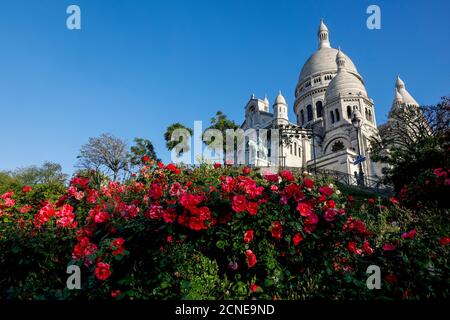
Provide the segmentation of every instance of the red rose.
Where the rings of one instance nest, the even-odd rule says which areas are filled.
[[[192,213],[194,214],[198,214],[199,218],[203,220],[211,220],[211,218],[210,209],[208,207],[204,206],[194,210],[196,211]]]
[[[147,155],[146,155],[142,157],[142,162],[144,163],[148,163],[150,161],[150,157]]]
[[[327,209],[325,213],[324,218],[326,221],[331,222],[334,220],[336,215],[337,215],[337,211],[334,209]]]
[[[362,253],[361,249],[357,249],[356,242],[349,242],[347,246],[348,250],[353,254],[360,254]]]
[[[299,212],[301,216],[309,216],[312,212],[312,211],[309,205],[306,203],[301,202],[301,203],[298,204],[297,208],[296,208],[298,212]]]
[[[399,205],[399,201],[394,197],[390,197],[389,201],[393,204],[395,205]]]
[[[367,241],[365,241],[363,245],[363,249],[366,254],[369,255],[373,253],[373,249],[370,246],[369,242]]]
[[[251,170],[252,169],[248,167],[244,167],[242,171],[244,175],[246,175],[250,174]]]
[[[162,186],[158,183],[152,183],[150,187],[149,194],[152,199],[157,200],[162,197],[163,191]]]
[[[161,218],[163,213],[163,209],[162,207],[158,205],[152,204],[151,206],[144,215],[147,218],[153,219],[157,219]]]
[[[175,197],[179,197],[182,193],[183,190],[181,184],[177,182],[174,182],[171,186],[169,190],[169,192],[170,196]]]
[[[215,169],[221,168],[222,164],[221,166],[221,163],[214,163],[214,165],[213,165]]]
[[[125,251],[125,247],[124,249],[123,245],[125,241],[123,238],[117,238],[113,240],[111,244],[111,249],[113,250],[112,254],[115,256],[120,254],[124,252]]]
[[[232,202],[232,209],[236,212],[241,212],[247,209],[247,201],[244,195],[237,195],[233,197]]]
[[[180,202],[182,206],[190,210],[191,210],[191,208],[196,206],[200,204],[203,201],[204,197],[203,195],[195,195],[188,193],[184,193],[180,198]]]
[[[203,229],[204,225],[202,221],[199,217],[194,217],[196,216],[192,217],[191,216],[189,223],[189,228],[196,231],[199,231]]]
[[[442,168],[437,168],[433,170],[433,173],[438,177],[443,178],[447,178],[447,172]]]
[[[10,198],[6,198],[4,201],[5,206],[8,208],[13,207],[15,204],[15,200],[14,200]]]
[[[74,208],[71,206],[67,204],[65,204],[61,209],[61,210],[56,212],[57,220],[56,222],[58,226],[63,227],[75,228],[77,226],[77,222],[75,220],[74,222],[75,216],[73,212]]]
[[[333,200],[329,200],[326,202],[326,206],[329,208],[335,208],[336,206],[335,202]]]
[[[314,181],[310,179],[305,177],[303,180],[303,183],[306,188],[313,188],[314,184]]]
[[[449,244],[450,242],[450,238],[446,236],[444,236],[440,238],[439,243],[440,245],[445,246]]]
[[[274,222],[272,227],[271,232],[272,235],[275,239],[279,240],[281,237],[283,229],[281,223],[279,222]]]
[[[168,170],[172,172],[173,172],[178,168],[173,164],[171,163],[167,165],[166,168]]]
[[[395,284],[397,281],[397,276],[393,274],[387,274],[385,278],[387,282],[391,284]]]
[[[404,239],[412,239],[416,236],[416,232],[417,233],[415,229],[413,229],[410,231],[402,234],[401,237]]]
[[[27,185],[28,186],[23,187],[22,191],[25,193],[27,193],[31,191],[32,189],[32,187]]]
[[[249,268],[253,267],[257,262],[257,259],[255,254],[250,250],[246,250],[246,254],[247,262]]]
[[[98,279],[102,281],[103,281],[109,278],[111,274],[110,267],[110,265],[106,263],[100,262],[98,262],[95,270],[95,274],[97,278]]]
[[[375,199],[371,198],[369,198],[368,201],[368,203],[372,205],[373,204],[375,203]]]
[[[20,209],[20,213],[23,213],[21,214],[29,212],[33,207],[30,205],[26,205]]]
[[[282,192],[282,200],[281,198],[282,204],[286,204],[288,199],[294,198],[295,201],[300,201],[304,198],[304,194],[301,191],[299,185],[295,184],[288,184]]]
[[[0,198],[4,199],[4,200],[8,198],[11,198],[14,194],[14,192],[12,191],[8,191],[10,192],[7,192],[1,195]]]
[[[268,172],[266,172],[263,174],[263,178],[268,181],[274,182],[278,182],[278,176],[279,175]]]
[[[294,181],[294,177],[290,170],[285,170],[279,173],[279,174],[282,178],[284,180],[290,182]]]
[[[331,196],[333,194],[334,190],[331,188],[327,186],[324,186],[319,189],[319,190],[321,194],[327,197]]]
[[[317,214],[313,212],[311,212],[311,214],[307,216],[304,220],[304,231],[307,233],[311,233],[316,229],[319,218]]]
[[[164,222],[169,223],[171,223],[175,221],[176,217],[176,213],[175,208],[168,208],[170,209],[165,210],[163,214],[163,218]]]
[[[115,298],[121,294],[121,291],[119,290],[113,290],[111,293],[111,297]]]
[[[396,246],[395,248],[395,245],[388,243],[386,244],[384,244],[382,248],[385,251],[391,251],[395,250]]]
[[[102,212],[102,211],[95,214],[94,221],[97,223],[102,223],[106,221],[110,218],[108,213],[106,212]]]
[[[259,286],[255,284],[252,284],[250,288],[253,293],[255,293],[259,288]]]
[[[247,230],[244,235],[244,242],[247,243],[251,242],[254,238],[254,231],[252,230]]]
[[[300,242],[304,240],[304,239],[300,233],[296,233],[298,234],[295,234],[293,238],[292,238],[294,246],[297,246]]]
[[[250,215],[256,215],[258,212],[258,206],[259,206],[257,202],[248,202],[247,207],[247,211],[248,211]]]

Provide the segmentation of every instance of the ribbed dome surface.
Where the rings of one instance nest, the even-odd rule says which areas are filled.
[[[338,50],[334,48],[328,48],[324,47],[316,51],[306,62],[301,70],[300,75],[299,82],[310,76],[317,73],[327,71],[337,71],[336,57]],[[351,72],[358,73],[357,69],[349,57],[344,54],[346,61],[346,69]]]
[[[354,75],[350,73],[345,70],[339,70],[339,71],[329,84],[325,94],[325,100],[328,101],[336,97],[340,94],[346,94],[358,95],[359,93],[367,98],[367,93],[364,85],[361,80]],[[346,64],[349,62],[347,60]]]

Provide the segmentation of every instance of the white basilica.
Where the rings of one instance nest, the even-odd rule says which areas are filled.
[[[288,106],[280,91],[274,102],[272,112],[267,97],[263,100],[252,95],[245,109],[245,120],[241,126],[242,130],[253,129],[285,128],[289,127],[299,129],[297,133],[291,129],[292,135],[287,144],[280,143],[278,158],[282,158],[281,165],[288,167],[301,167],[305,169],[315,168],[336,171],[353,175],[359,170],[358,164],[354,164],[359,154],[365,157],[361,168],[365,176],[381,177],[382,164],[371,161],[370,142],[371,137],[378,136],[378,132],[373,101],[366,91],[363,79],[351,59],[339,49],[332,48],[330,44],[328,28],[321,20],[318,32],[318,48],[305,63],[301,70],[295,93],[294,111],[296,116],[295,122],[290,121],[288,115]],[[400,105],[418,105],[412,96],[407,92],[403,81],[397,78],[393,107],[396,108]],[[274,156],[269,147],[268,154],[269,158]]]

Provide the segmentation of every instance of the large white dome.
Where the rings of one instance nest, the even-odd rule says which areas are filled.
[[[323,47],[318,50],[307,60],[302,69],[300,73],[299,82],[303,81],[304,79],[313,75],[319,73],[327,71],[331,71],[336,72],[337,68],[336,61],[335,61],[338,50],[334,48],[328,47]],[[350,72],[357,74],[359,74],[355,66],[349,57],[344,54],[346,61],[346,69]]]

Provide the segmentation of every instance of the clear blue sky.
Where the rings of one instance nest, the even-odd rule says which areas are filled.
[[[365,80],[369,95],[374,99],[378,123],[384,122],[393,97],[395,76],[400,74],[413,96],[422,104],[434,104],[444,95],[449,94],[450,66],[449,1],[362,1],[347,0],[335,1],[292,1],[232,0],[224,1],[108,0],[32,0],[0,0],[0,168],[5,170],[50,161],[61,163],[65,172],[71,173],[80,147],[89,137],[108,132],[132,142],[133,137],[146,137],[153,142],[160,157],[167,162],[170,157],[162,137],[165,128],[173,122],[182,122],[192,127],[194,119],[206,121],[219,109],[239,123],[243,120],[245,105],[252,92],[262,98],[266,92],[271,102],[280,88],[288,101],[292,118],[293,93],[302,64],[317,48],[316,32],[320,18],[324,18],[329,28],[332,47],[340,46],[352,59]],[[71,4],[80,5],[82,12],[82,31],[66,30],[66,7]],[[382,14],[382,30],[366,29],[366,7],[371,4],[380,5]]]

